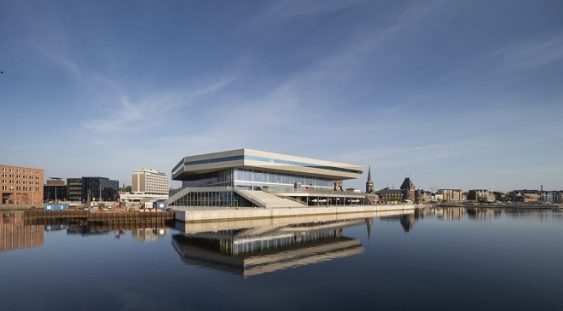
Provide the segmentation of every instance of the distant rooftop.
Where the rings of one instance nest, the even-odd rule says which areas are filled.
[[[144,173],[149,173],[161,175],[166,175],[166,173],[162,172],[152,169],[144,168],[140,168],[142,169],[137,169],[132,172],[135,173],[141,173],[146,172]]]

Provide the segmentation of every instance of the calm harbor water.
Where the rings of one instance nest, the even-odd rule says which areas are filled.
[[[349,216],[342,218],[320,218],[196,224],[169,224],[156,228],[124,228],[75,223],[43,225],[26,223],[22,216],[12,213],[0,213],[0,310],[201,310],[232,309],[255,310],[398,309],[499,310],[563,310],[563,213],[549,210],[535,211],[449,208],[420,210],[413,214],[368,218]]]

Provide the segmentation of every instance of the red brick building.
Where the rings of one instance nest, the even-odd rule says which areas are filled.
[[[36,204],[42,204],[43,200],[44,169],[15,166],[0,164],[0,204],[13,204],[17,205]]]

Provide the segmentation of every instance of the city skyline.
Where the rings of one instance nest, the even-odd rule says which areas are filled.
[[[45,168],[45,177],[105,176],[130,185],[132,170],[147,166],[169,174],[180,156],[240,148],[251,148],[364,165],[364,176],[345,185],[363,189],[369,164],[377,190],[394,184],[397,188],[408,174],[418,188],[485,188],[493,190],[534,189],[559,190],[563,189],[562,142],[563,89],[559,86],[563,75],[563,3],[555,1],[515,1],[452,3],[445,1],[416,2],[354,1],[236,2],[192,4],[183,2],[127,4],[101,1],[96,3],[2,1],[0,28],[0,101],[2,108],[0,128],[4,134],[0,154],[0,163]]]

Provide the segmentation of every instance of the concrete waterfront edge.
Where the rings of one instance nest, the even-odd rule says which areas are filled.
[[[174,209],[175,215],[175,219],[185,222],[200,222],[245,219],[262,219],[284,217],[294,217],[318,215],[349,214],[371,212],[394,211],[413,210],[417,207],[413,204],[403,204],[401,205],[376,205],[342,206],[320,207],[288,208],[274,208],[270,209],[258,208],[230,208],[220,209],[198,208],[184,208],[178,207]]]

